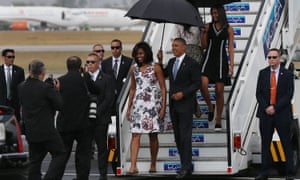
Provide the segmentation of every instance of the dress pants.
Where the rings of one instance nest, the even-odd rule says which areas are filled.
[[[63,141],[66,149],[66,153],[64,159],[64,165],[66,166],[67,163],[69,159],[72,149],[74,141],[76,141],[77,142],[75,154],[75,165],[77,177],[75,178],[78,180],[88,180],[89,178],[90,169],[91,163],[90,164],[91,155],[92,133],[91,128],[86,128],[84,129],[78,130],[70,132],[60,132]]]
[[[108,124],[95,124],[94,129],[94,139],[96,143],[98,152],[98,167],[100,175],[105,176],[107,175],[108,157],[107,137],[108,128]]]
[[[52,158],[47,171],[43,179],[46,180],[59,180],[61,179],[61,175],[64,171],[64,159],[65,151],[63,143],[60,137],[58,135],[57,137],[46,141],[38,142],[29,142],[29,157],[30,163],[29,167],[28,180],[40,180],[42,179],[41,175],[41,164],[48,152],[51,154],[51,158]]]
[[[171,106],[170,109],[170,114],[173,127],[176,145],[180,156],[181,166],[181,170],[185,170],[189,172],[193,171],[192,170],[192,128],[193,112],[193,108],[188,109],[184,109],[184,111],[182,107]]]
[[[291,175],[295,172],[291,172],[293,171],[293,164],[292,149],[290,140],[291,118],[287,117],[283,119],[277,119],[276,116],[269,116],[265,119],[260,119],[260,130],[262,141],[262,166],[260,174],[268,177],[270,165],[272,161],[270,149],[270,144],[272,140],[274,129],[275,127],[277,131],[284,149],[286,160],[286,171],[287,175]]]

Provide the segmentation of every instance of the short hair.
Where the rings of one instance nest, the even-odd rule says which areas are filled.
[[[100,60],[98,55],[96,53],[92,52],[88,54],[88,58],[89,56],[93,56],[97,58],[96,59],[98,62]]]
[[[44,63],[40,60],[35,59],[35,60],[32,61],[29,65],[29,70],[31,74],[32,77],[37,79],[39,75],[40,75],[45,71],[45,67]]]
[[[8,52],[15,53],[14,49],[3,49],[2,52],[2,56],[6,56]]]
[[[111,42],[111,43],[116,42],[117,42],[121,45],[119,46],[122,47],[122,43],[121,40],[117,39],[113,39]]]
[[[279,49],[277,48],[271,48],[268,50],[268,54],[270,51],[276,51],[279,56],[281,56],[281,53]]]
[[[186,41],[184,41],[186,40],[180,37],[178,37],[173,40],[174,41],[180,41],[182,44],[187,45]]]
[[[132,56],[137,64],[139,65],[137,66],[141,66],[140,62],[138,62],[136,57],[138,53],[138,50],[141,49],[145,52],[145,56],[144,63],[148,64],[152,62],[153,62],[153,53],[149,44],[145,42],[141,42],[137,43],[134,47],[132,52]]]
[[[76,71],[80,69],[82,63],[82,59],[81,61],[80,57],[76,56],[70,56],[69,58],[68,56],[66,63],[68,71]]]
[[[93,45],[93,50],[96,46],[100,46],[103,47],[103,45],[99,43]]]

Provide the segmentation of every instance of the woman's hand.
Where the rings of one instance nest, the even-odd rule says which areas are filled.
[[[166,112],[165,108],[162,108],[160,111],[159,116],[159,120],[162,121],[164,120],[165,114],[165,110]]]
[[[131,112],[130,114],[130,109],[128,109],[126,115],[127,120],[130,122],[130,118]]]
[[[233,66],[229,66],[228,76],[231,77],[233,76]]]

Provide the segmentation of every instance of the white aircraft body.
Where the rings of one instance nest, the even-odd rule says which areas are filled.
[[[119,9],[105,8],[72,8],[71,11],[75,13],[82,14],[84,14],[87,18],[87,23],[86,23],[88,26],[97,28],[101,27],[120,28],[133,25],[138,23],[140,21],[136,20],[132,20],[124,15],[128,12],[127,11]]]
[[[51,25],[65,27],[80,26],[85,24],[87,20],[86,16],[72,12],[69,8],[57,7],[36,6],[18,7],[4,6],[0,6],[0,20],[14,23],[15,22],[21,22],[30,21],[35,22],[46,23],[47,25]]]
[[[62,7],[42,6],[0,6],[0,21],[12,22],[11,27],[17,30],[25,30],[32,24],[38,22],[40,26],[53,26],[69,28],[77,27],[78,28],[86,27],[97,28],[114,28],[118,29],[124,27],[130,26],[138,22],[123,16],[127,13],[125,10],[105,8],[66,8]]]

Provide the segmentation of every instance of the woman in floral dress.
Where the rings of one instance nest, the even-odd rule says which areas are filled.
[[[131,84],[127,114],[127,118],[130,122],[130,130],[132,134],[131,145],[131,166],[128,173],[130,174],[134,174],[138,173],[138,169],[136,165],[140,142],[141,134],[149,134],[151,158],[151,165],[149,171],[151,173],[156,172],[156,160],[159,146],[157,134],[160,130],[160,122],[164,119],[166,108],[166,92],[165,81],[161,67],[153,62],[153,54],[149,45],[145,42],[141,42],[136,44],[133,49],[132,56],[135,60],[136,63],[130,68]]]

